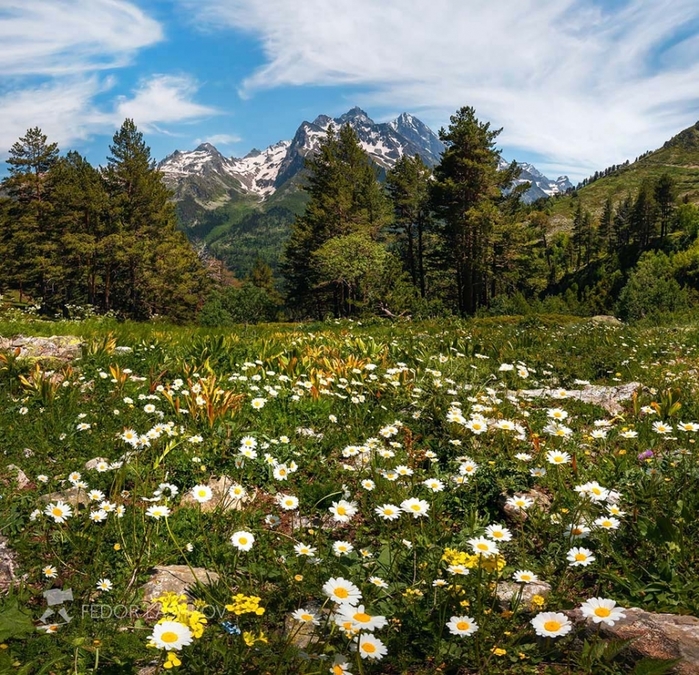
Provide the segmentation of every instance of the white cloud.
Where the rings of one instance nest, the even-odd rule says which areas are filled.
[[[0,72],[3,76],[35,74],[51,75],[82,72],[124,65],[136,50],[163,40],[163,32],[159,23],[148,16],[134,4],[125,0],[3,0],[0,4]]]
[[[308,0],[179,0],[196,11],[198,20],[215,29],[227,26],[249,32],[261,40],[267,62],[244,82],[241,93],[248,96],[258,90],[291,85],[358,85],[364,89],[360,104],[411,110],[432,125],[448,124],[448,115],[463,105],[474,105],[480,118],[505,128],[499,142],[509,150],[542,154],[541,169],[566,171],[577,177],[653,148],[698,118],[694,101],[699,72],[698,47],[694,36],[671,48],[681,29],[699,20],[699,4],[694,0],[505,0],[490,3],[479,0]]]
[[[225,133],[223,134],[218,134],[210,136],[204,139],[199,139],[194,142],[198,145],[204,142],[210,143],[215,146],[230,146],[240,142],[242,140],[240,136]]]
[[[73,142],[98,133],[111,133],[117,129],[126,117],[132,118],[141,131],[158,130],[158,124],[185,122],[216,114],[217,110],[192,102],[197,90],[196,82],[189,78],[157,75],[141,83],[129,97],[119,96],[115,102],[102,106],[95,105],[95,98],[113,86],[113,81],[100,79],[95,75],[83,78],[62,79],[44,85],[0,95],[0,156],[5,156],[13,143],[30,127],[39,126],[49,139],[65,149]]]

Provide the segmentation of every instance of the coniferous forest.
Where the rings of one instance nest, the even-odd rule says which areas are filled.
[[[557,313],[590,315],[613,313],[630,320],[690,308],[699,287],[699,210],[669,172],[653,175],[606,196],[601,205],[586,200],[583,193],[608,177],[628,174],[628,162],[599,172],[567,195],[525,205],[520,198],[527,185],[511,188],[520,171],[516,163],[499,169],[498,130],[479,120],[474,109],[466,106],[455,113],[439,135],[446,148],[433,170],[418,156],[403,156],[388,172],[381,172],[364,152],[352,127],[329,128],[318,153],[307,158],[303,189],[307,204],[282,237],[274,269],[260,258],[249,261],[246,278],[237,278],[204,246],[193,247],[178,224],[173,194],[165,187],[142,134],[128,118],[114,136],[105,166],[96,168],[77,152],[62,153],[38,128],[31,129],[11,147],[0,199],[0,255],[4,261],[0,292],[18,304],[34,304],[48,316],[69,316],[79,307],[134,320],[164,317],[174,321],[221,325],[285,319],[376,316],[425,318],[451,315]],[[283,208],[261,219],[251,213],[250,226],[272,224],[277,234],[286,227]],[[561,219],[562,207],[572,215]]]

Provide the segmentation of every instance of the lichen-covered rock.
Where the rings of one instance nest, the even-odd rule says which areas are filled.
[[[673,671],[681,675],[699,675],[699,617],[647,612],[637,608],[625,609],[626,617],[617,622],[612,627],[601,624],[601,636],[612,639],[632,640],[628,648],[634,657],[669,660],[680,659]],[[599,627],[589,619],[586,621],[579,609],[568,613],[573,621],[580,624],[585,623],[590,633],[595,633]]]
[[[632,382],[624,385],[613,386],[588,385],[583,389],[572,390],[554,389],[520,390],[516,395],[526,398],[552,398],[560,400],[573,399],[602,407],[611,414],[616,414],[624,410],[619,402],[631,400],[635,392],[644,388],[640,382]]]
[[[26,475],[21,468],[13,464],[7,465],[7,474],[13,478],[19,490],[24,489],[30,485],[30,481]]]
[[[534,597],[538,595],[545,599],[550,595],[551,589],[551,585],[543,581],[533,582],[534,583],[523,584],[512,582],[505,582],[498,584],[496,594],[503,610],[509,610],[516,606],[525,610],[537,609],[533,604]]]
[[[15,552],[8,546],[8,540],[4,537],[0,536],[0,592],[6,592],[9,588],[17,579],[15,572],[17,562]]]
[[[72,487],[66,490],[43,495],[42,494],[41,500],[47,503],[61,501],[74,507],[81,505],[87,505],[90,501],[85,490],[78,487]]]
[[[79,358],[82,354],[82,340],[76,336],[27,337],[21,335],[10,338],[0,338],[0,351],[14,351],[19,349],[19,358],[38,360],[54,360],[66,362]]]
[[[197,582],[203,584],[210,584],[218,582],[220,576],[215,572],[202,568],[191,568],[186,565],[172,565],[168,566],[155,566],[153,575],[142,587],[144,601],[150,603],[165,592],[172,592],[179,595],[184,593],[189,587],[194,586]]]

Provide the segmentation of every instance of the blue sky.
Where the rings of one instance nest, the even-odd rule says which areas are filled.
[[[479,116],[504,129],[500,139],[505,158],[532,162],[551,177],[565,173],[576,179],[655,147],[699,119],[699,2],[690,0],[333,0],[0,0],[0,158],[28,127],[38,125],[65,150],[78,149],[96,163],[104,163],[111,136],[125,117],[134,117],[158,160],[175,149],[189,149],[208,139],[225,154],[239,156],[292,136],[300,122],[323,113],[335,116],[358,104],[379,122],[408,110],[437,131],[461,105],[474,105]]]

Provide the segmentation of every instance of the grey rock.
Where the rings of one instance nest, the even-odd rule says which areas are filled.
[[[212,499],[207,502],[200,504],[195,500],[190,491],[182,496],[181,505],[201,507],[202,512],[210,512],[217,509],[225,511],[241,510],[243,505],[251,501],[255,498],[255,494],[250,494],[244,499],[235,499],[230,496],[229,489],[236,481],[229,477],[224,475],[217,479],[211,478],[206,484],[212,491]]]
[[[636,391],[644,388],[640,382],[632,382],[618,386],[587,385],[584,389],[574,390],[565,390],[565,397],[561,400],[572,399],[579,400],[586,403],[601,406],[611,414],[617,414],[623,410],[619,402],[630,400]],[[516,393],[523,398],[554,398],[554,393],[562,390],[545,388],[534,390],[522,390]]]
[[[85,490],[77,487],[72,487],[66,490],[52,493],[46,495],[42,495],[41,500],[47,503],[61,501],[74,507],[81,505],[87,505],[90,501]]]
[[[528,516],[526,511],[518,509],[507,503],[508,495],[501,495],[500,502],[501,508],[506,518],[512,522],[523,522],[527,520]],[[534,504],[531,508],[537,508],[543,511],[548,512],[551,506],[551,499],[544,493],[535,489],[528,492],[518,492],[516,496],[523,496],[533,500]]]
[[[30,481],[26,475],[21,468],[13,464],[9,464],[7,468],[8,473],[13,474],[17,484],[17,486],[20,490],[25,488],[30,485]]]
[[[204,568],[191,568],[186,565],[171,565],[169,566],[156,566],[150,579],[142,587],[144,601],[150,603],[165,592],[172,592],[179,595],[198,582],[202,584],[210,584],[218,582],[220,575]]]
[[[0,592],[6,592],[17,580],[15,572],[17,564],[17,560],[15,552],[8,546],[8,540],[4,537],[0,536]]]
[[[681,675],[699,675],[699,617],[658,613],[650,613],[638,608],[625,609],[626,617],[611,626],[601,624],[601,633],[603,637],[614,639],[633,640],[628,648],[631,654],[638,659],[645,658],[671,660],[680,659],[673,671]],[[567,613],[575,623],[584,624],[590,633],[597,633],[598,626],[589,619],[585,619],[579,609]]]
[[[0,351],[12,351],[19,350],[19,358],[42,360],[55,360],[68,362],[78,358],[82,355],[82,340],[76,336],[27,337],[20,335],[10,338],[0,338]]]
[[[546,599],[550,595],[551,589],[551,585],[542,581],[532,583],[524,584],[512,582],[505,582],[498,584],[496,592],[497,597],[503,610],[507,610],[518,607],[528,610],[532,610],[532,600],[534,596],[538,595]]]
[[[623,322],[617,318],[613,316],[607,315],[598,315],[590,318],[589,321],[594,324],[599,325],[619,326],[623,326]]]

